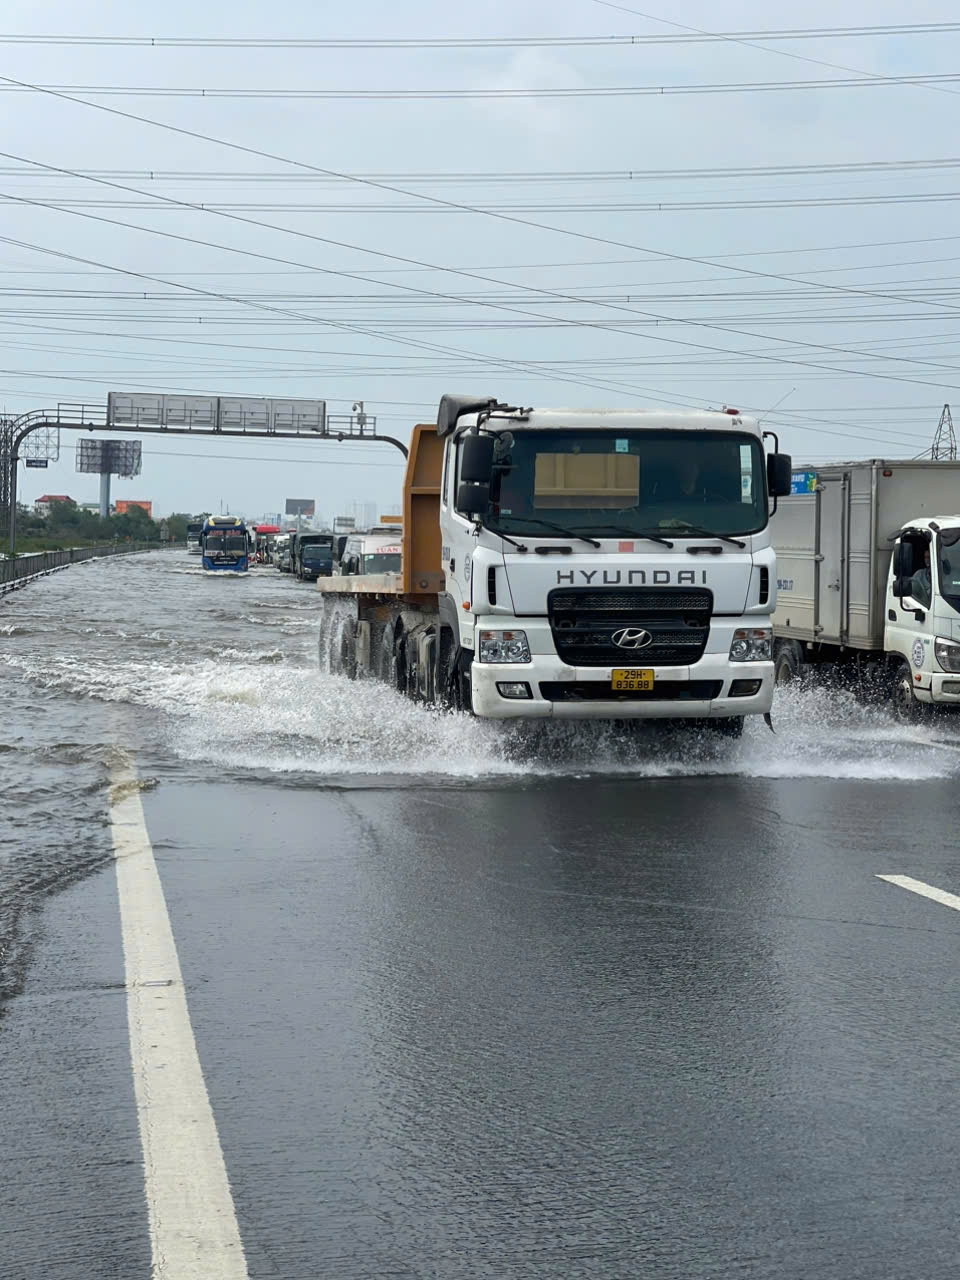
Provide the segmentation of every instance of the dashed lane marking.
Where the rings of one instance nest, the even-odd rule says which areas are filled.
[[[877,875],[879,879],[930,899],[955,910],[960,911],[960,896],[945,891],[908,876],[900,875]]]
[[[134,761],[125,753],[118,753],[111,771],[111,823],[122,928],[130,1047],[143,1158],[154,1280],[248,1280],[248,1272],[222,1152],[191,1025],[177,952],[159,876],[145,823]]]

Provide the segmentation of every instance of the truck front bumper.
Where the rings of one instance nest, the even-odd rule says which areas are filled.
[[[924,685],[929,678],[929,684],[924,687],[920,685],[916,686],[914,691],[918,701],[945,706],[960,706],[960,674],[943,673],[937,672],[925,677]]]
[[[472,704],[475,715],[488,718],[639,719],[697,719],[764,714],[771,710],[774,690],[773,662],[732,663],[725,654],[707,653],[692,666],[655,668],[653,692],[640,694],[625,694],[612,692],[612,668],[569,666],[557,658],[534,653],[532,662],[519,664],[471,663]],[[512,697],[502,691],[509,685],[525,685],[530,696]]]

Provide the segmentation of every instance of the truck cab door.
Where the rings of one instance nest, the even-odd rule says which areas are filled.
[[[441,500],[442,567],[445,577],[447,594],[453,599],[459,611],[462,602],[470,600],[470,576],[472,569],[473,527],[471,522],[456,512],[455,499],[459,482],[459,447],[456,437],[450,436],[446,445]]]
[[[923,671],[929,672],[932,662],[932,637],[934,617],[931,601],[920,600],[913,595],[910,588],[913,575],[923,563],[923,553],[930,545],[921,532],[914,530],[904,530],[895,543],[889,570],[885,605],[886,611],[884,647],[886,652],[900,656],[909,664],[915,677],[920,674],[918,685],[929,688],[929,674],[925,677]]]

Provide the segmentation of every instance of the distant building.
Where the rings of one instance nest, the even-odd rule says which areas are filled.
[[[377,504],[373,502],[354,502],[354,513],[360,528],[371,528],[377,524]]]
[[[79,510],[80,510],[86,513],[97,515],[99,514],[99,502],[84,502],[78,504]]]
[[[72,502],[73,500],[67,495],[43,495],[34,502],[34,509],[37,514],[45,518],[49,516],[53,504],[60,502]]]
[[[148,500],[118,500],[115,501],[114,510],[117,515],[125,514],[132,508],[140,508],[146,512],[146,514],[152,518],[152,501]]]

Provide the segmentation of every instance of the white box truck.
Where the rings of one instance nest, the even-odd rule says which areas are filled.
[[[899,715],[912,718],[931,706],[960,706],[960,514],[960,462],[875,459],[795,467],[789,496],[782,498],[770,526],[777,557],[777,607],[773,616],[776,683],[787,684],[808,664],[837,663],[836,672],[871,676],[864,684],[882,698],[891,698]]]
[[[771,613],[775,604],[775,563],[768,530],[771,493],[790,491],[790,459],[767,451],[759,424],[735,411],[552,410],[513,407],[495,400],[444,396],[435,424],[414,427],[404,485],[400,574],[347,574],[317,583],[324,597],[319,656],[336,672],[384,677],[408,695],[492,718],[693,719],[737,736],[747,715],[768,713],[773,694]]]

